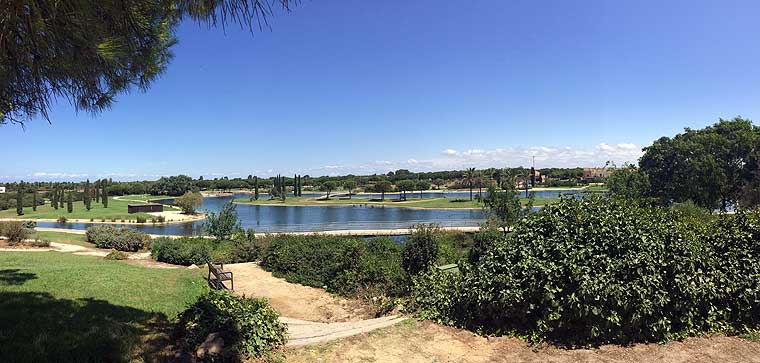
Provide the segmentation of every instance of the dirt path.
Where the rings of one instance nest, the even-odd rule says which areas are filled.
[[[274,308],[282,315],[290,318],[316,322],[342,322],[363,320],[374,317],[369,306],[359,301],[336,297],[328,293],[324,290],[287,282],[283,279],[277,278],[254,263],[224,264],[225,270],[231,270],[234,274],[235,293],[250,296],[266,297]]]
[[[507,337],[491,338],[482,337],[466,331],[437,325],[432,323],[408,320],[395,326],[329,343],[288,349],[285,353],[287,362],[377,362],[400,363],[454,362],[475,363],[498,362],[553,362],[557,363],[574,362],[660,362],[664,363],[709,362],[760,362],[760,343],[752,342],[736,337],[691,338],[681,342],[674,342],[662,345],[654,344],[641,344],[628,347],[609,345],[597,348],[568,350],[550,346],[532,346],[520,339]]]

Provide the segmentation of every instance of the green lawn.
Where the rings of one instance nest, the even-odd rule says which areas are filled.
[[[37,211],[33,211],[31,207],[24,208],[24,216],[17,216],[15,208],[0,211],[0,218],[44,219],[56,219],[63,216],[69,219],[83,219],[87,220],[92,219],[97,222],[105,219],[109,221],[114,218],[118,221],[125,220],[136,220],[137,216],[142,216],[150,219],[151,216],[145,213],[140,213],[128,214],[127,207],[128,204],[136,204],[138,202],[126,201],[109,198],[108,208],[103,208],[102,203],[91,202],[91,210],[87,212],[83,202],[73,202],[73,213],[68,213],[65,206],[56,210],[48,204],[37,207]]]
[[[94,248],[96,246],[94,244],[85,241],[85,235],[79,234],[60,232],[41,231],[37,231],[29,238],[36,238],[42,240],[46,240],[52,242],[57,242],[71,244],[86,247],[90,247]]]
[[[234,203],[262,205],[315,206],[344,205],[378,205],[400,207],[441,209],[470,208],[479,209],[483,207],[475,200],[452,198],[414,198],[412,194],[409,194],[406,201],[396,201],[389,197],[382,201],[375,199],[362,198],[319,200],[313,197],[289,197],[285,201],[266,198],[261,198],[253,202],[248,198],[234,199]],[[534,199],[534,206],[546,205],[558,201],[558,199],[550,198],[537,198]],[[527,198],[521,198],[522,204],[526,203]]]
[[[6,362],[35,362],[52,361],[63,362],[110,361],[115,362],[143,360],[171,342],[168,335],[169,320],[197,298],[206,288],[201,271],[182,269],[153,269],[135,266],[119,261],[111,261],[89,256],[80,256],[56,252],[2,252],[0,257],[0,356]]]
[[[606,185],[590,185],[586,187],[585,190],[591,192],[604,192],[608,191],[608,190]]]

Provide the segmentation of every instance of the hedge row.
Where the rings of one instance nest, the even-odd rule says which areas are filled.
[[[326,287],[328,291],[346,295],[350,295],[365,290],[373,290],[389,296],[402,295],[406,289],[406,276],[401,266],[401,247],[390,238],[375,238],[368,240],[335,236],[281,236],[270,237],[269,246],[262,257],[262,266],[276,276],[284,278],[289,281],[316,287]]]
[[[447,274],[433,271],[415,280],[414,301],[422,316],[444,323],[492,333],[517,333],[535,341],[553,341],[570,345],[585,345],[611,342],[664,341],[709,332],[739,333],[758,327],[760,320],[760,217],[757,212],[721,216],[714,221],[702,223],[667,209],[641,206],[634,202],[595,198],[583,200],[565,200],[523,220],[509,237],[493,235],[491,241],[483,242],[471,268],[464,264],[461,274]]]
[[[128,228],[118,228],[108,225],[96,226],[87,228],[86,233],[86,241],[93,243],[99,248],[115,249],[121,251],[135,252],[141,249],[150,247],[150,236],[144,233]]]

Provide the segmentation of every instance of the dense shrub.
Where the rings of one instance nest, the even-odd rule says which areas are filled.
[[[440,229],[436,226],[432,226],[419,225],[406,241],[404,247],[402,255],[402,265],[405,271],[411,275],[416,275],[420,272],[425,270],[437,261],[439,251],[438,242],[435,238],[440,235]]]
[[[180,238],[160,237],[153,240],[151,244],[151,254],[157,261],[180,265],[202,265],[212,260],[213,241],[202,237],[184,237]]]
[[[32,231],[31,229],[27,227],[23,221],[0,221],[0,236],[5,236],[8,240],[9,244],[16,244],[22,242],[29,237]]]
[[[113,249],[121,251],[135,252],[145,247],[149,247],[150,243],[150,236],[144,233],[128,228],[118,228],[107,225],[102,226],[95,226],[87,228],[86,235],[86,240],[94,244],[99,248]]]
[[[129,257],[128,256],[127,254],[121,251],[115,250],[113,250],[104,257],[105,259],[112,260],[125,260]]]
[[[179,315],[179,325],[186,349],[192,350],[206,339],[209,334],[218,333],[224,341],[225,348],[223,357],[218,357],[222,361],[237,361],[241,359],[260,357],[274,349],[285,344],[287,340],[287,326],[278,320],[279,315],[271,308],[266,299],[241,297],[222,291],[210,291],[200,297],[197,302]]]
[[[136,218],[136,222],[139,223],[146,223],[147,220],[146,217],[141,216],[137,216]]]
[[[526,336],[535,341],[548,340],[573,345],[583,345],[609,342],[662,341],[713,331],[741,332],[758,326],[760,315],[760,218],[757,213],[721,216],[718,221],[699,224],[669,209],[641,206],[634,202],[592,198],[581,201],[565,200],[521,221],[511,236],[498,240],[480,255],[472,267],[462,266],[461,275],[453,278],[435,270],[415,280],[414,301],[423,317],[447,323],[494,333],[512,332]]]
[[[268,246],[262,257],[262,266],[276,276],[282,277],[289,281],[316,287],[327,287],[328,291],[346,295],[354,294],[365,291],[393,295],[405,291],[406,277],[400,266],[401,249],[393,240],[386,238],[377,238],[366,241],[358,238],[318,235],[303,236],[279,235],[266,237]]]
[[[57,219],[57,223],[62,223],[60,224],[66,223],[68,219],[64,216],[59,216]]]

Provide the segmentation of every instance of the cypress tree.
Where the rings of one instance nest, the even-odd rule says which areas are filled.
[[[23,209],[23,181],[21,181],[18,186],[17,190],[16,207],[17,214],[20,216],[24,214]]]
[[[73,211],[73,195],[72,191],[70,191],[68,192],[67,201],[67,211],[68,213],[72,213]]]
[[[58,208],[57,191],[56,186],[54,186],[51,188],[50,197],[51,201],[51,205],[56,211]]]
[[[254,176],[254,199],[257,200],[259,199],[259,188],[258,177],[256,176]]]
[[[94,183],[95,199],[96,203],[100,203],[100,196],[99,181],[95,181]]]
[[[83,201],[86,209],[89,211],[91,210],[91,196],[90,183],[89,179],[87,179],[84,186],[84,190]]]
[[[103,205],[104,208],[108,208],[108,196],[107,185],[104,183],[102,186],[102,193],[101,197]]]
[[[33,194],[33,203],[32,207],[33,211],[36,211],[37,207],[37,191],[36,187],[34,187],[32,192]]]

